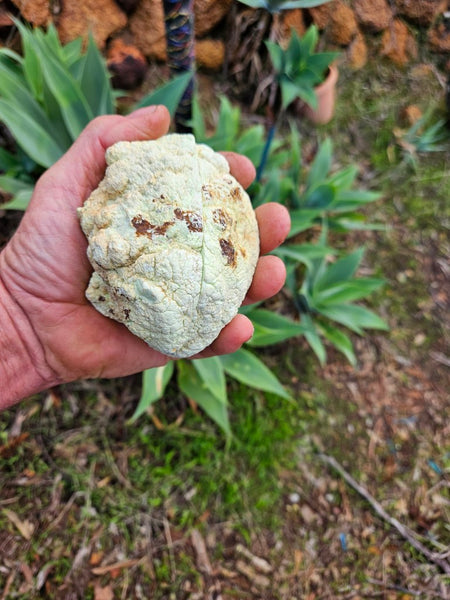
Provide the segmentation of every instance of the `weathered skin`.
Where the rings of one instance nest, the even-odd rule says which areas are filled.
[[[172,134],[155,141],[119,142],[106,151],[107,168],[104,179],[79,210],[81,225],[89,243],[87,254],[94,271],[85,295],[101,313],[122,323],[156,350],[175,358],[192,356],[212,343],[226,324],[236,315],[252,280],[259,254],[259,242],[257,222],[248,196],[240,184],[230,175],[227,161],[208,147],[196,144],[193,135]]]

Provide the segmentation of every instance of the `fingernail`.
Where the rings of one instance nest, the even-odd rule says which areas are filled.
[[[161,105],[150,105],[152,106],[144,107],[137,109],[128,115],[128,118],[134,119],[135,118],[141,118],[144,113],[148,115],[150,114],[154,114],[160,110],[161,109]]]

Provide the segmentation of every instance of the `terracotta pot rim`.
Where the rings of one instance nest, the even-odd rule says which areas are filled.
[[[322,83],[315,87],[315,91],[318,101],[318,105],[316,109],[312,109],[310,105],[305,106],[305,116],[314,123],[319,125],[328,123],[333,118],[335,105],[336,85],[338,78],[338,68],[336,64],[331,64],[328,69],[328,73],[325,79]]]
[[[333,85],[337,82],[339,75],[339,71],[337,65],[333,63],[328,68],[327,74],[323,82],[317,85],[315,88],[316,93],[322,89]]]

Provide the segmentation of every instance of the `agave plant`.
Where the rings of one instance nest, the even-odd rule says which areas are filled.
[[[18,21],[14,21],[20,32],[23,49],[23,56],[7,48],[0,48],[0,119],[10,131],[18,147],[16,152],[9,152],[0,148],[0,189],[12,196],[12,200],[1,208],[24,210],[29,202],[37,176],[61,157],[89,122],[96,116],[116,113],[115,96],[103,58],[91,35],[84,52],[81,38],[64,45],[60,43],[56,29],[51,24],[46,32],[39,29],[31,30]],[[173,114],[189,80],[189,74],[182,74],[142,99],[134,108],[163,102]]]
[[[319,36],[317,27],[312,25],[302,37],[293,29],[288,48],[284,49],[280,45],[270,41],[266,42],[281,91],[283,109],[287,108],[295,98],[300,98],[313,108],[317,108],[317,97],[313,88],[323,81],[329,66],[340,54],[336,52],[315,52]]]
[[[412,166],[413,169],[417,169],[418,155],[423,154],[448,150],[448,145],[450,138],[450,132],[445,119],[438,119],[436,122],[432,111],[429,110],[420,118],[406,131],[394,130],[394,134],[401,149],[406,163]]]
[[[254,389],[273,394],[287,400],[291,399],[290,395],[275,376],[255,354],[246,349],[241,349],[230,355],[189,361],[185,360],[173,361],[162,367],[145,371],[143,377],[143,386],[141,398],[131,420],[135,420],[147,411],[155,402],[164,397],[167,386],[176,372],[176,381],[179,390],[201,407],[205,412],[227,435],[231,434],[229,418],[226,375]]]

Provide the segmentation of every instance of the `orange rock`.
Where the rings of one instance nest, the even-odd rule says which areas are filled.
[[[0,1],[0,27],[8,27],[13,25],[13,22],[10,13],[6,8],[4,5],[4,2]]]
[[[198,37],[202,37],[213,29],[226,15],[232,4],[232,0],[195,0],[194,4],[195,22],[195,35]]]
[[[302,9],[293,9],[291,10],[282,11],[281,15],[282,17],[282,25],[286,31],[290,33],[293,28],[299,35],[304,34],[306,29]]]
[[[380,31],[386,29],[392,19],[392,11],[386,0],[354,0],[354,10],[359,23],[363,26],[375,31]]]
[[[224,63],[225,53],[225,46],[222,40],[205,39],[196,40],[195,49],[196,63],[197,61],[198,65],[207,68],[207,69],[216,71],[220,69]]]
[[[346,47],[351,41],[357,32],[358,26],[352,9],[341,0],[337,2],[333,4],[333,10],[330,15],[330,25],[328,30],[328,34],[332,42]]]
[[[23,18],[31,23],[35,26],[43,26],[48,24],[51,19],[50,6],[50,2],[47,0],[12,0],[13,4],[19,9]]]
[[[367,62],[368,54],[368,49],[365,40],[364,36],[358,31],[354,39],[351,43],[348,49],[347,54],[348,60],[350,64],[353,69],[358,70],[365,66]]]
[[[431,49],[435,52],[445,53],[450,52],[450,32],[448,28],[445,23],[440,23],[430,30],[428,34],[428,39]]]
[[[164,14],[161,0],[141,0],[136,9],[129,19],[129,27],[137,47],[142,51],[144,55],[164,61],[167,57],[164,18]],[[232,3],[232,0],[195,0],[194,11],[195,35],[200,38],[207,33],[225,17]],[[219,60],[216,45],[215,56],[215,61]]]
[[[107,66],[112,75],[112,83],[114,87],[121,89],[133,89],[141,84],[145,75],[147,68],[146,59],[136,46],[127,43],[121,38],[116,38],[111,43],[108,49],[107,56]]]
[[[422,25],[427,24],[431,24],[435,18],[446,10],[448,5],[446,0],[396,0],[396,10],[397,14],[402,15]]]
[[[422,112],[417,105],[408,105],[402,110],[401,114],[401,118],[405,123],[406,125],[411,126],[415,124],[422,116]]]
[[[381,54],[387,57],[400,66],[405,65],[411,59],[417,57],[417,45],[414,37],[404,22],[396,18],[392,24],[383,34],[381,42]]]
[[[292,30],[294,30],[301,36],[305,31],[305,25],[302,11],[299,9],[294,9],[283,11],[279,14],[275,15],[273,23],[273,31],[275,39],[283,48],[287,48],[291,37]]]
[[[122,12],[113,0],[77,0],[77,2],[65,2],[61,4],[61,12],[55,19],[55,23],[62,43],[66,43],[80,36],[86,37],[91,30],[95,40],[100,48],[104,48],[107,38],[125,26],[127,21],[126,15]]]
[[[413,66],[410,71],[410,75],[413,81],[422,80],[423,85],[428,85],[428,82],[435,79],[435,69],[431,64],[427,63],[420,63]]]
[[[331,2],[326,4],[309,9],[309,13],[312,19],[314,24],[318,27],[319,30],[323,30],[328,25],[330,18],[331,10],[334,8],[335,2]]]
[[[144,55],[164,61],[167,57],[163,7],[160,0],[142,0],[133,14],[129,19],[129,27],[134,39],[134,43]]]
[[[132,13],[136,8],[140,0],[116,0],[116,1],[122,10],[128,14]]]

